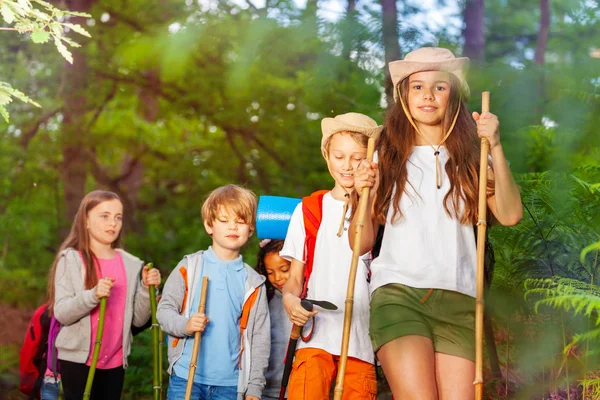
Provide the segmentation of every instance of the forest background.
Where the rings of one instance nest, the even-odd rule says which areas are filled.
[[[48,270],[84,194],[99,187],[119,193],[125,204],[125,246],[129,251],[158,266],[165,278],[182,256],[210,245],[201,223],[199,208],[207,193],[219,185],[238,182],[261,194],[299,197],[333,185],[319,150],[321,118],[351,111],[366,113],[382,123],[392,94],[386,64],[423,45],[443,46],[472,59],[470,109],[480,111],[481,91],[491,91],[491,110],[500,117],[502,144],[523,195],[524,219],[516,228],[492,227],[489,232],[496,254],[495,276],[487,298],[496,340],[486,346],[486,396],[491,399],[600,399],[600,292],[598,286],[600,230],[600,5],[597,0],[495,0],[431,1],[427,13],[422,2],[406,0],[341,0],[337,1],[249,0],[69,0],[51,3],[61,9],[89,13],[91,17],[72,16],[67,22],[80,25],[92,35],[90,39],[67,28],[67,36],[83,46],[72,50],[73,63],[66,61],[52,44],[39,44],[43,37],[15,32],[3,7],[12,1],[0,0],[0,80],[23,92],[42,107],[17,100],[5,106],[11,120],[0,123],[0,398],[17,398],[18,352],[31,310],[44,301]],[[126,399],[151,398],[149,331],[137,336],[123,394]],[[258,240],[254,236],[243,252],[247,262],[254,263]],[[382,381],[380,398],[389,398]]]

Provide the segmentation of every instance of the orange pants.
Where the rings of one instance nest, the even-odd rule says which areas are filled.
[[[336,376],[339,356],[334,356],[323,350],[315,348],[306,348],[296,351],[287,391],[289,400],[329,400],[332,383]],[[348,357],[343,390],[343,400],[376,400],[377,385],[374,365],[356,358]]]

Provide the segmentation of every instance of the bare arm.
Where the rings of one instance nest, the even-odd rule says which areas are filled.
[[[503,225],[510,226],[515,225],[522,219],[522,206],[519,189],[515,182],[509,167],[502,148],[499,135],[499,123],[497,117],[493,114],[487,112],[480,115],[477,113],[473,113],[473,117],[477,121],[478,127],[478,133],[480,137],[488,139],[493,163],[493,169],[488,170],[488,178],[494,182],[495,194],[488,198],[488,206],[496,219]]]
[[[304,270],[305,264],[294,258],[292,258],[290,269],[290,275],[283,287],[282,291],[284,307],[289,318],[292,323],[299,326],[304,326],[312,316],[318,313],[315,311],[309,312],[302,307],[300,303],[300,294],[301,296],[304,280]]]

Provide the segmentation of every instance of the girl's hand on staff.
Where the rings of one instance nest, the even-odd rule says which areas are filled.
[[[161,279],[160,271],[156,268],[149,269],[147,265],[143,267],[142,272],[142,281],[144,285],[144,286],[148,287],[152,285],[153,286],[157,287],[160,285]]]
[[[366,187],[371,188],[369,195],[370,199],[373,199],[376,193],[379,184],[379,180],[378,167],[377,163],[371,162],[365,159],[358,166],[355,172],[354,177],[354,186],[357,193],[360,196],[362,192],[362,189]]]
[[[95,290],[95,295],[98,300],[99,300],[104,297],[108,297],[110,296],[110,292],[114,284],[114,278],[105,277],[100,279],[99,280]]]
[[[255,396],[247,395],[246,397],[245,395],[245,400],[260,400],[259,398]]]
[[[194,313],[187,322],[186,327],[186,334],[191,335],[197,332],[203,332],[205,329],[209,321],[208,317],[203,313]]]
[[[487,139],[490,145],[490,150],[500,144],[499,129],[499,121],[496,115],[489,112],[484,112],[480,114],[474,111],[472,115],[477,124],[478,137]]]
[[[299,326],[304,326],[308,321],[312,317],[318,313],[317,311],[309,311],[305,309],[301,306],[301,302],[300,298],[290,293],[284,293],[283,299],[284,307],[288,316],[288,317],[293,324]]]

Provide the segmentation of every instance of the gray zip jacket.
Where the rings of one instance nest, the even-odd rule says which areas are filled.
[[[266,382],[265,375],[268,366],[270,350],[270,322],[265,285],[266,278],[259,274],[246,264],[244,264],[247,274],[245,285],[245,293],[241,325],[244,325],[244,314],[247,314],[247,324],[241,335],[241,365],[238,382],[238,399],[243,400],[245,396],[254,396],[261,398],[262,392]],[[160,302],[157,308],[157,318],[162,330],[171,336],[168,342],[168,358],[169,362],[168,373],[172,373],[173,364],[181,357],[186,340],[194,340],[194,336],[186,335],[186,325],[191,314],[198,310],[191,310],[193,294],[200,290],[202,274],[202,256],[203,250],[185,257],[171,273],[165,284]],[[183,306],[185,296],[185,310]],[[190,289],[186,291],[189,283]]]
[[[86,291],[84,284],[85,269],[81,257],[76,250],[70,248],[62,251],[56,268],[55,283],[55,295],[54,316],[62,325],[56,340],[56,344],[59,359],[82,364],[86,363],[90,352],[91,330],[90,312],[100,303],[95,294],[95,288]],[[149,289],[141,283],[141,270],[143,266],[142,260],[120,249],[115,249],[122,257],[127,278],[127,291],[126,304],[123,323],[123,368],[127,368],[127,358],[130,353],[132,337],[131,328],[132,324],[138,327],[143,326],[150,317]]]

